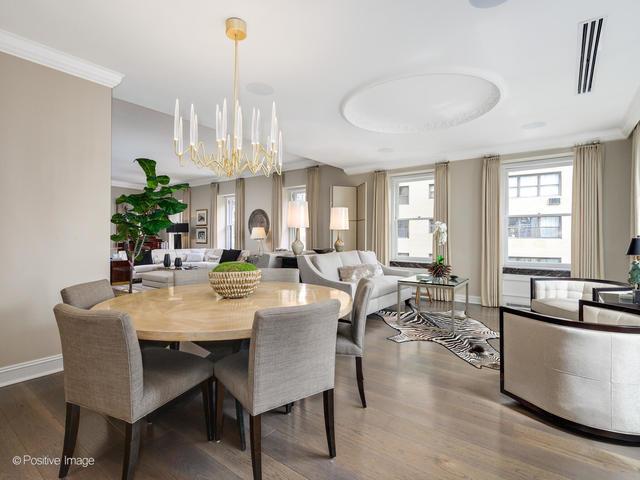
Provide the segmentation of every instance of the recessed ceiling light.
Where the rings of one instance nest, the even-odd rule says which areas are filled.
[[[378,149],[379,154],[380,153],[390,153],[394,151],[394,149],[390,147],[382,147]]]
[[[246,85],[246,90],[251,93],[258,95],[262,95],[265,96],[274,94],[274,89],[270,86],[264,83],[258,82],[254,82]]]
[[[521,125],[521,128],[527,130],[536,129],[544,127],[547,125],[546,122],[541,121],[538,121],[529,123]]]
[[[469,0],[470,4],[475,7],[478,8],[491,8],[499,5],[506,2],[508,0]]]

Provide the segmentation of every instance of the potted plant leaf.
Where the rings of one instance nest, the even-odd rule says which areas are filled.
[[[135,261],[141,258],[144,244],[148,236],[155,236],[173,224],[169,217],[185,210],[188,205],[172,197],[175,192],[189,188],[187,183],[171,185],[169,175],[156,175],[156,161],[143,158],[138,158],[134,160],[142,169],[146,177],[146,185],[141,193],[119,196],[116,200],[117,205],[123,204],[124,208],[123,212],[114,214],[110,222],[116,225],[116,233],[110,237],[113,242],[125,242],[130,271],[129,288],[129,293],[132,292],[133,277]],[[129,248],[132,243],[134,248]]]

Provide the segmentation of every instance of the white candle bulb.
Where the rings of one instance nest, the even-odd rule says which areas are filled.
[[[195,114],[194,119],[195,124],[194,133],[194,143],[196,146],[197,148],[198,142],[198,118],[197,114]]]
[[[216,141],[220,141],[220,127],[221,129],[220,120],[220,109],[218,104],[216,104],[216,121],[215,125],[216,131]]]
[[[195,134],[194,136],[195,128],[195,123],[194,119],[195,115],[194,106],[195,105],[191,104],[190,117],[190,145],[194,146]]]
[[[175,103],[174,122],[174,141],[178,141],[179,129],[179,101],[177,98]]]
[[[222,117],[222,129],[221,138],[224,140],[227,136],[227,106],[226,97],[223,102]]]
[[[230,135],[227,135],[227,150],[229,158],[231,157],[231,140]]]
[[[259,144],[260,142],[260,109],[257,110],[256,121],[256,144]]]
[[[238,110],[238,133],[237,148],[238,150],[242,150],[243,140],[243,120],[241,107],[239,105]]]
[[[269,135],[271,139],[275,142],[276,134],[275,126],[276,116],[276,111],[275,100],[272,104],[271,124],[270,135]]]
[[[282,131],[279,132],[278,147],[278,162],[281,168],[282,165],[283,153],[283,142]]]
[[[252,145],[255,145],[256,141],[255,133],[256,121],[256,111],[254,107],[252,110],[252,114],[251,133],[251,141]]]
[[[183,153],[183,121],[181,116],[179,119],[178,149],[178,152],[181,156]]]

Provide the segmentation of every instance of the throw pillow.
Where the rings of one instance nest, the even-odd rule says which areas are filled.
[[[204,254],[202,253],[189,253],[186,258],[186,262],[203,262],[204,260]]]
[[[342,267],[338,268],[340,281],[352,282],[356,283],[363,278],[370,278],[383,275],[382,269],[379,264],[361,264],[363,265],[358,265]]]
[[[241,250],[229,250],[225,249],[222,253],[219,263],[221,263],[237,261],[241,253]]]

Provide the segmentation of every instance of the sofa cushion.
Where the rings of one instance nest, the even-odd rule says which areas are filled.
[[[333,281],[339,281],[339,276],[338,269],[343,266],[340,255],[336,253],[330,253],[326,254],[321,254],[310,256],[311,261],[314,265],[322,274],[324,276]]]
[[[167,249],[155,249],[151,251],[152,259],[152,260],[154,264],[159,264],[163,263],[164,257],[166,253],[174,253],[171,257],[172,263],[175,258],[175,252]]]
[[[377,264],[379,263],[376,256],[376,253],[372,251],[358,251],[358,254],[360,258],[361,263],[366,264]]]
[[[371,278],[374,287],[370,298],[376,298],[381,297],[388,294],[397,292],[397,282],[405,277],[390,275],[384,275]]]
[[[187,262],[203,262],[204,260],[204,253],[196,252],[190,252],[186,257],[184,260]]]
[[[141,273],[153,271],[158,269],[160,267],[156,264],[146,264],[144,265],[136,265],[134,269],[135,273]]]
[[[578,300],[557,298],[543,299],[536,299],[531,299],[531,309],[532,311],[546,315],[577,321],[579,316],[579,305]]]
[[[223,251],[221,256],[219,262],[220,263],[232,262],[237,261],[241,253],[241,250],[225,249]]]
[[[205,249],[204,254],[204,260],[207,261],[213,261],[218,262],[220,258],[222,253],[222,249]]]
[[[360,258],[358,251],[352,250],[354,251],[339,252],[338,254],[341,260],[343,266],[351,266],[360,265],[363,263]]]

